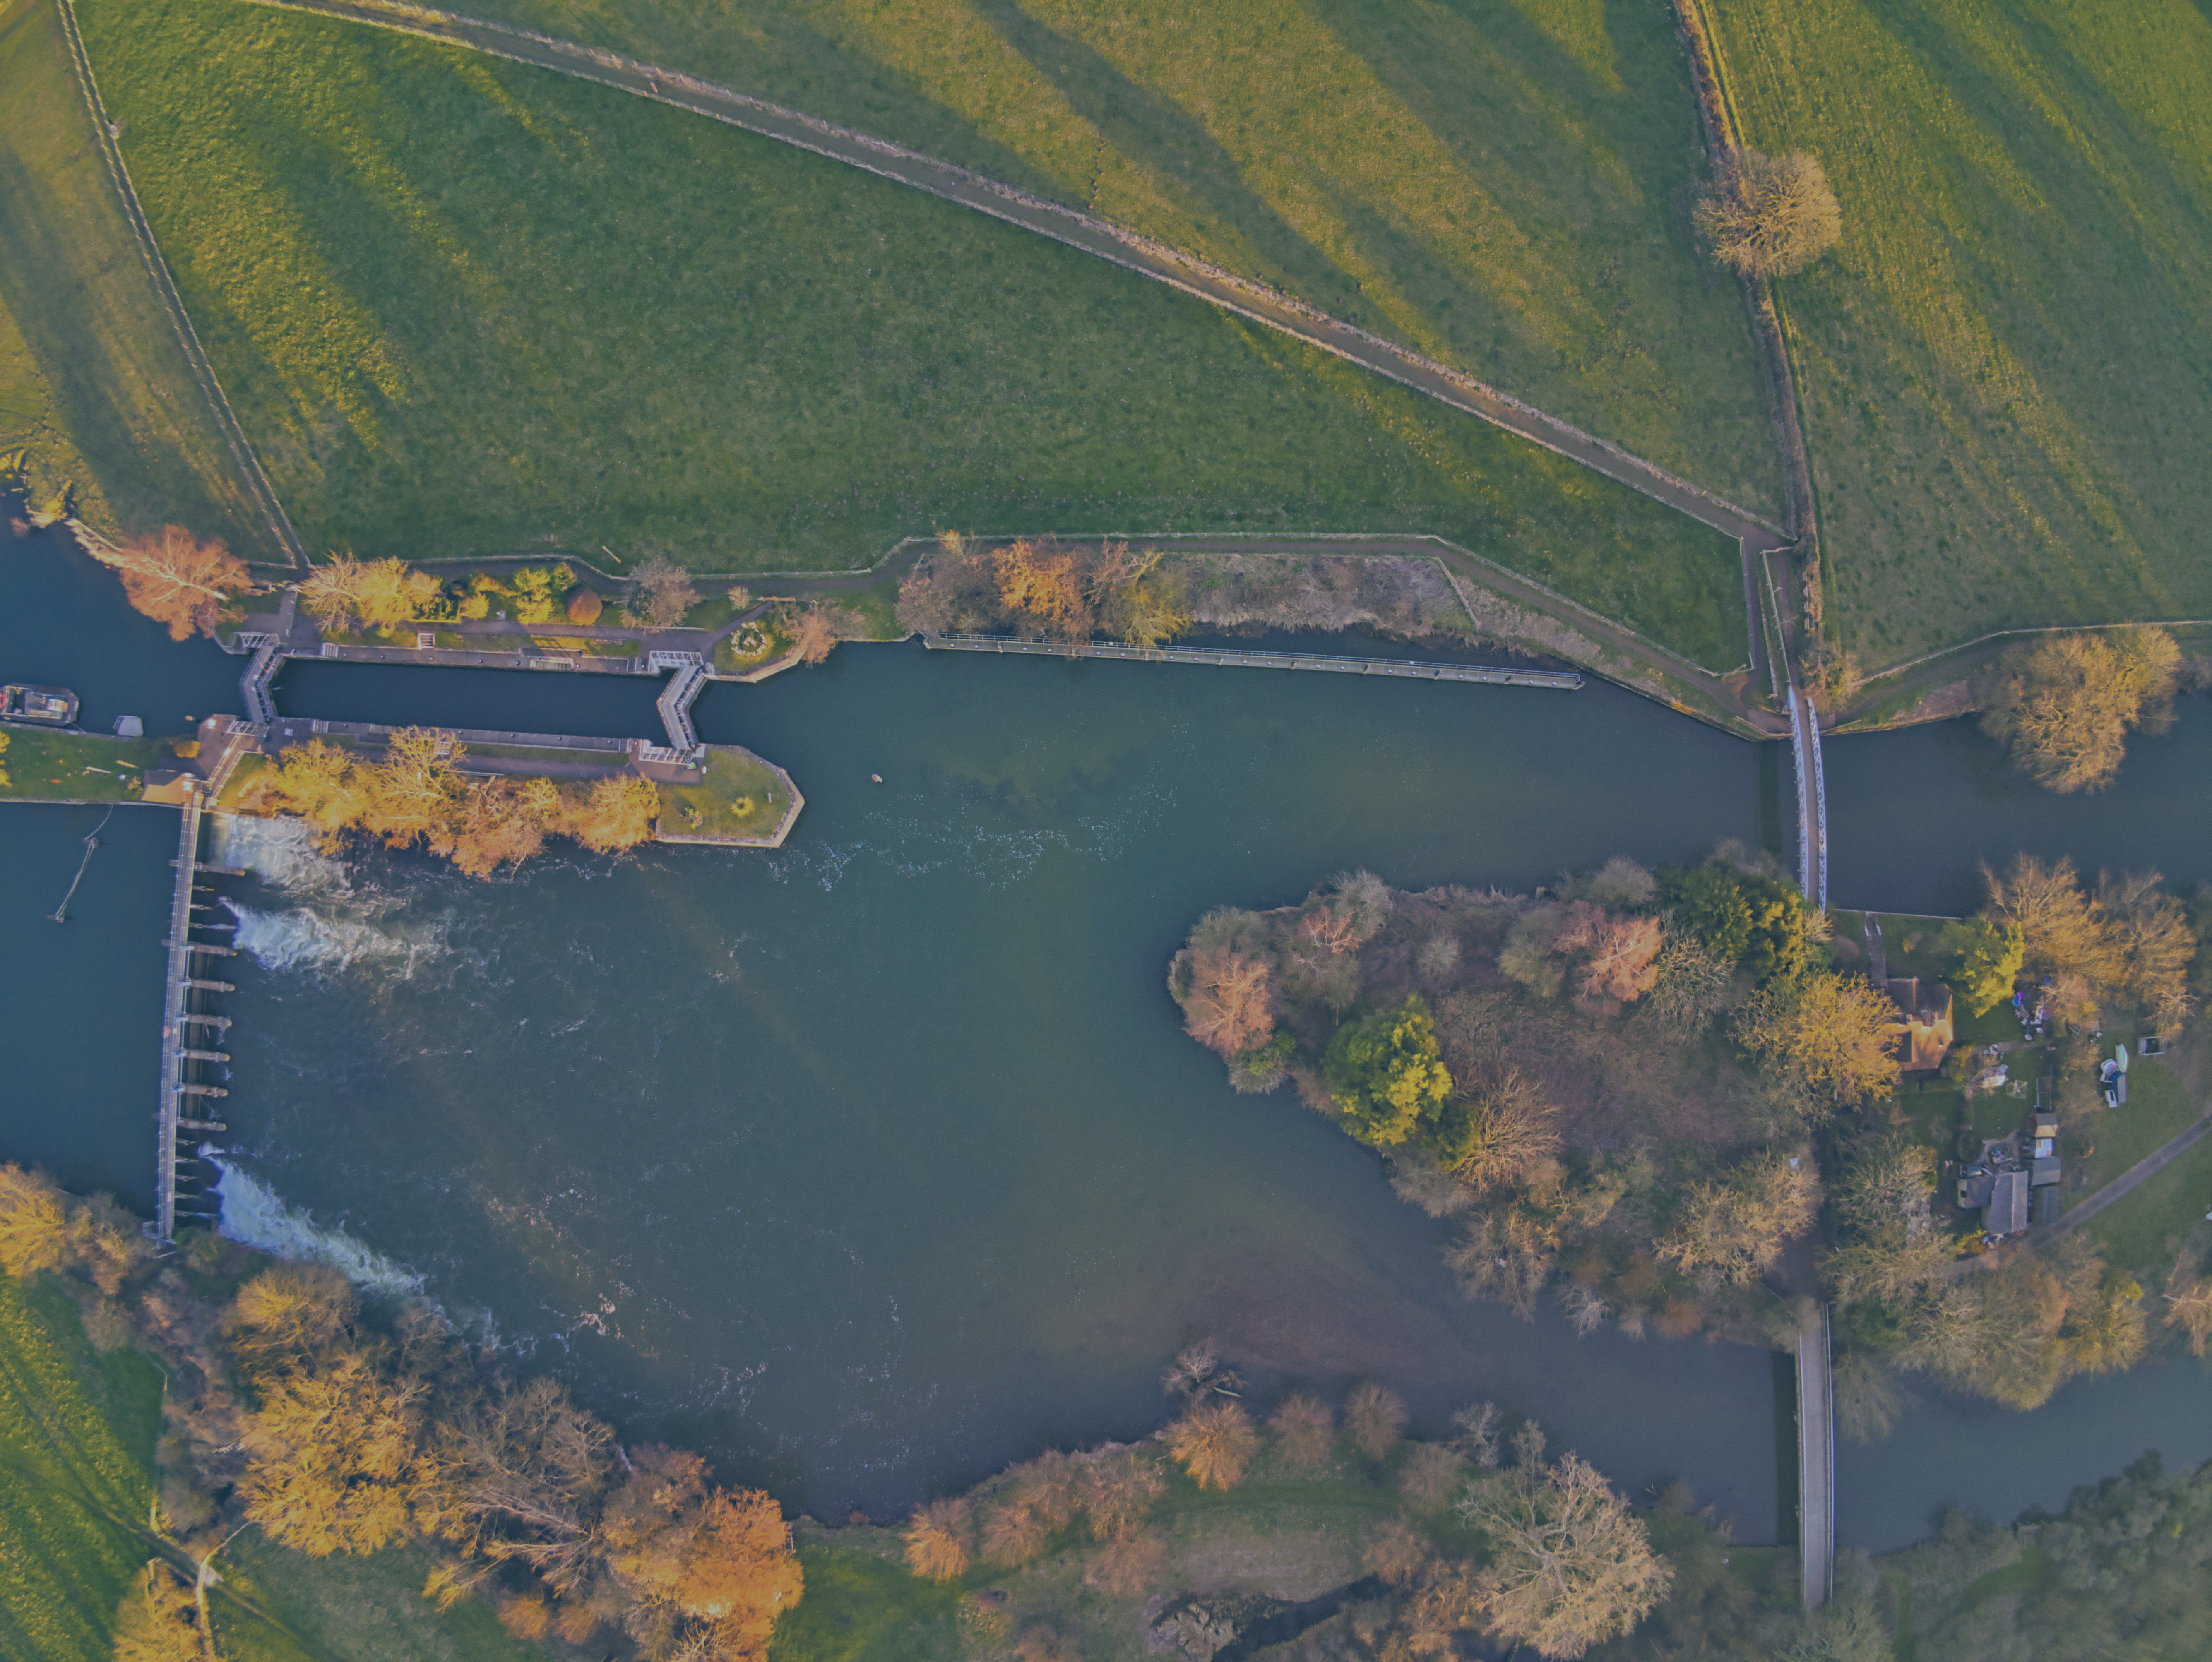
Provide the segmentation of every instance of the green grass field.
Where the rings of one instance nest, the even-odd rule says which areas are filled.
[[[68,66],[62,34],[49,0],[0,0],[0,456],[21,448],[35,499],[72,488],[80,517],[107,531],[140,532],[179,519],[204,536],[220,535],[248,560],[282,558],[254,513],[142,264]]]
[[[1466,543],[1717,669],[1744,660],[1740,571],[1733,546],[1697,524],[1498,430],[1044,240],[817,158],[606,90],[388,33],[223,0],[87,0],[80,15],[143,197],[230,396],[309,545],[422,557],[516,551],[667,550],[702,570],[845,567],[877,559],[897,537],[949,525],[971,531],[1431,530]]]
[[[2148,1279],[2163,1275],[2188,1234],[2212,1212],[2212,1138],[2202,1142],[2084,1227],[2103,1248],[2107,1261]]]
[[[12,726],[1,727],[0,767],[9,777],[0,786],[0,798],[135,801],[140,793],[132,788],[144,770],[167,759],[166,742],[157,739],[119,740],[102,736]]]
[[[85,1337],[75,1306],[50,1278],[27,1287],[0,1274],[0,1656],[106,1662],[116,1606],[153,1550],[145,1526],[153,1495],[152,1461],[159,1420],[160,1375],[149,1362],[130,1352],[97,1353]]]
[[[1449,6],[1348,0],[1291,7],[1261,0],[677,0],[647,8],[613,0],[489,0],[471,13],[623,49],[945,156],[1188,248],[1458,366],[1755,509],[1780,513],[1777,453],[1738,289],[1694,253],[1687,208],[1704,161],[1688,77],[1666,6],[1586,0],[1463,0]]]
[[[1807,149],[1821,158],[1843,206],[1844,236],[1839,252],[1783,285],[1806,409],[1832,588],[1829,616],[1844,644],[1876,668],[2006,627],[2212,616],[2212,572],[2200,534],[2212,505],[2203,446],[2212,405],[2212,15],[2185,0],[2089,9],[2048,0],[1947,0],[1913,8],[1877,0],[1711,0],[1727,77],[1747,143],[1771,151]]]

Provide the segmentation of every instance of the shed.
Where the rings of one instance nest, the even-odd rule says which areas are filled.
[[[2033,1161],[2031,1187],[2040,1188],[2057,1184],[2061,1179],[2061,1162],[2056,1157],[2038,1157]]]
[[[1985,1172],[1977,1174],[1960,1177],[1957,1186],[1957,1204],[1961,1210],[1983,1210],[1990,1204],[1994,1192],[1995,1176]]]
[[[2007,1235],[2023,1232],[2028,1225],[2031,1180],[2027,1171],[2008,1171],[1996,1174],[1990,1199],[1984,1211],[1985,1232],[1994,1235]]]

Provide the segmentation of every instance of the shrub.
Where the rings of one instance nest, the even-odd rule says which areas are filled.
[[[597,623],[604,610],[604,603],[598,592],[588,585],[580,585],[569,595],[565,612],[569,622],[577,625],[588,627]]]
[[[914,1574],[931,1580],[951,1581],[965,1573],[969,1561],[970,1511],[966,1500],[951,1496],[917,1508],[902,1532],[906,1561]]]
[[[1249,1416],[1239,1404],[1222,1398],[1199,1403],[1169,1430],[1166,1441],[1170,1453],[1200,1489],[1227,1489],[1241,1482],[1257,1447],[1257,1434]]]

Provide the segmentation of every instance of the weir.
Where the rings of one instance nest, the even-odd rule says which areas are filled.
[[[164,1243],[173,1239],[176,1210],[176,1137],[181,1117],[185,1017],[193,986],[188,969],[189,933],[203,804],[198,788],[188,786],[182,809],[167,942],[159,1095],[155,1238]]]

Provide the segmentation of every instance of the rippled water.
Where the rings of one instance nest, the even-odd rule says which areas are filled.
[[[665,849],[615,862],[556,853],[492,886],[415,855],[319,856],[294,826],[240,825],[223,854],[259,875],[222,885],[238,931],[222,1190],[228,1228],[264,1246],[330,1257],[372,1285],[423,1290],[620,1417],[628,1435],[684,1439],[824,1515],[892,1507],[1052,1443],[1139,1431],[1158,1422],[1161,1357],[1200,1329],[1266,1376],[1388,1379],[1429,1426],[1474,1395],[1525,1409],[1628,1484],[1682,1473],[1759,1539],[1775,1530],[1775,1416],[1768,1357],[1735,1347],[1589,1339],[1459,1301],[1437,1258],[1444,1230],[1395,1200],[1370,1157],[1286,1097],[1238,1098],[1179,1029],[1160,975],[1189,919],[1215,903],[1277,904],[1339,866],[1368,864],[1394,883],[1528,885],[1616,852],[1677,859],[1726,834],[1780,842],[1781,761],[1603,686],[1574,695],[1172,667],[929,656],[913,646],[845,649],[824,670],[710,693],[698,708],[702,735],[749,744],[790,767],[810,800],[790,846],[772,854]],[[103,810],[8,808],[0,1010],[18,1065],[0,1112],[0,1149],[135,1196],[148,1191],[170,814],[134,807],[112,822],[64,928],[45,923]],[[1932,912],[1971,902],[1975,862],[2021,846],[2212,878],[2212,714],[2195,700],[2105,798],[2061,802],[2021,786],[1978,737],[1957,726],[1835,743],[1828,759],[1838,901]],[[2034,1416],[1929,1398],[1889,1443],[1838,1455],[1842,1535],[1876,1547],[1911,1538],[1947,1498],[2005,1513],[2115,1470],[2153,1444],[2175,1461],[2212,1454],[2204,1373],[2185,1362],[2072,1385]],[[647,683],[301,664],[278,688],[290,713],[588,732],[652,731]],[[37,676],[77,687],[90,710],[214,707],[236,661],[142,640],[140,624],[44,556],[1,567],[0,652],[53,634],[40,596],[88,618],[73,660],[37,658]]]

